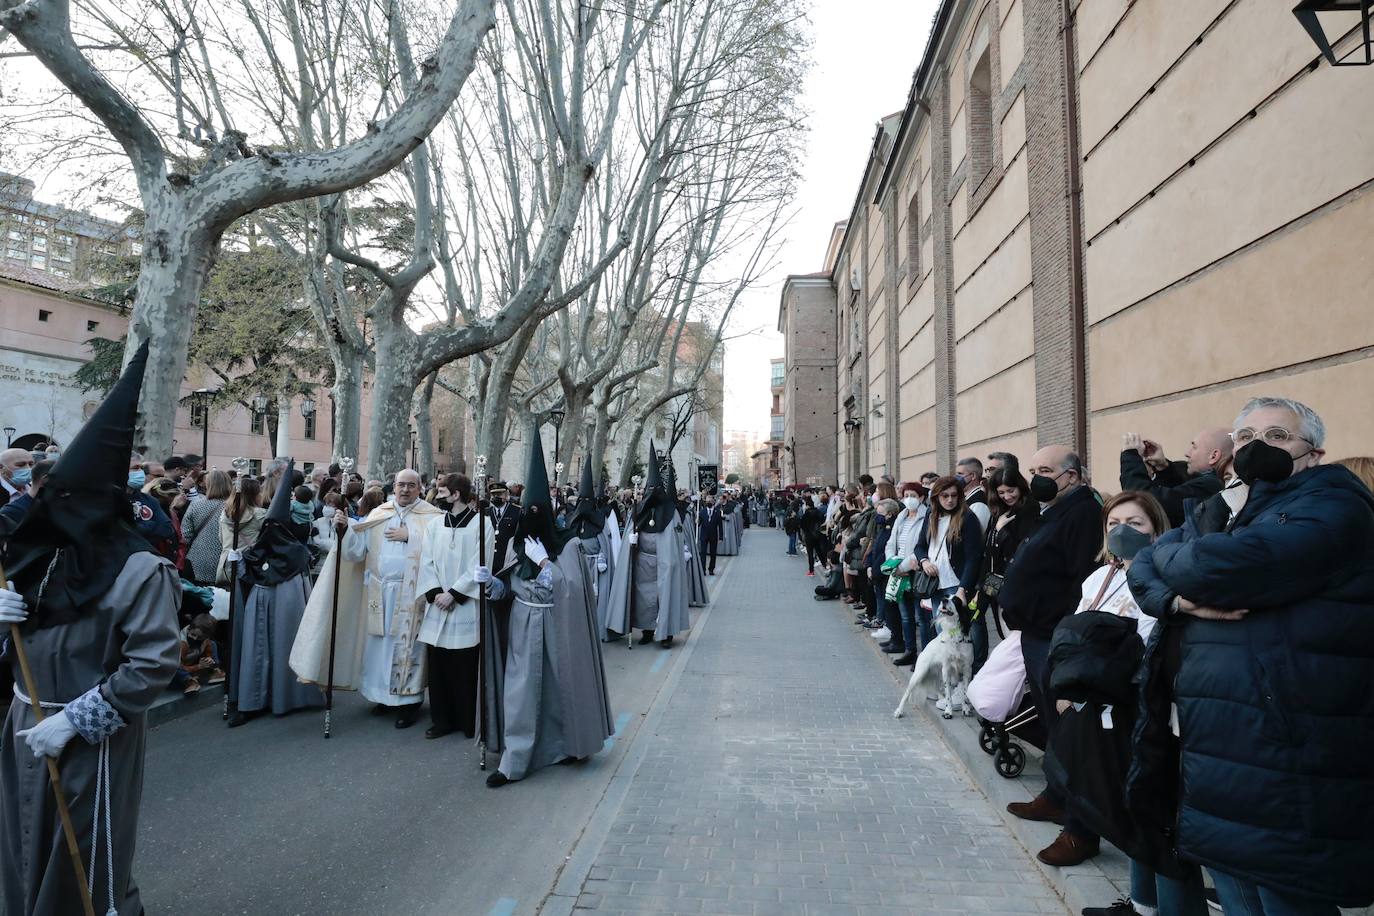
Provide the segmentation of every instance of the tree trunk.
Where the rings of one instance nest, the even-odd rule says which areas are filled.
[[[593,469],[594,478],[599,486],[602,478],[602,471],[605,461],[605,453],[610,429],[609,394],[598,391],[594,399],[594,419],[588,457]]]
[[[416,403],[414,413],[418,445],[418,470],[425,480],[432,480],[435,472],[435,460],[432,415],[431,411],[436,374],[431,373],[419,390],[415,399]]]
[[[144,244],[124,359],[126,365],[144,339],[151,338],[134,438],[136,447],[151,457],[163,458],[170,455],[177,406],[185,372],[189,342],[203,286],[217,256],[218,234],[195,217],[178,193],[168,186],[157,207],[149,207],[143,238]]]
[[[382,478],[409,466],[409,424],[413,395],[418,381],[415,376],[418,346],[418,338],[404,323],[403,317],[395,315],[388,302],[386,307],[379,309],[375,327],[376,343],[376,358],[373,385],[373,410],[369,442],[368,473],[374,477]]]
[[[624,488],[631,486],[631,480],[634,462],[639,451],[648,415],[636,415],[633,420],[632,433],[626,440],[626,447],[619,474],[619,487]]]
[[[585,427],[588,392],[583,388],[575,386],[564,389],[565,409],[565,417],[559,436],[559,454],[555,459],[564,463],[566,469],[574,468],[575,464],[574,458],[581,450],[583,432]]]
[[[342,457],[354,458],[360,469],[364,466],[360,458],[362,385],[364,366],[363,354],[349,347],[339,346],[331,348],[334,359],[335,381],[332,390],[334,405],[332,455],[335,462]]]

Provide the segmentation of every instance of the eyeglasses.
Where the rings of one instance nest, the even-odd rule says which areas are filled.
[[[1309,441],[1279,425],[1259,430],[1247,427],[1231,432],[1230,437],[1235,445],[1242,446],[1259,437],[1269,444],[1280,445],[1294,439]]]

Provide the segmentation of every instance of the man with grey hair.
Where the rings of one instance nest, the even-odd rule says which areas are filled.
[[[1015,561],[1009,566],[998,600],[1009,628],[1020,631],[1027,683],[1045,732],[1052,735],[1058,715],[1049,687],[1049,658],[1052,635],[1060,620],[1074,613],[1080,602],[1082,582],[1096,569],[1103,540],[1102,512],[1092,489],[1084,484],[1084,470],[1080,457],[1066,445],[1052,445],[1038,450],[1028,463],[1031,496],[1041,505],[1042,525],[1019,546]],[[1023,819],[1064,823],[1064,829],[1052,845],[1037,854],[1046,865],[1067,866],[1079,864],[1099,853],[1099,838],[1086,827],[1065,816],[1065,798],[1048,788],[1031,802],[1008,804],[1008,812]]]
[[[1150,493],[1161,503],[1172,526],[1177,527],[1183,523],[1185,500],[1205,499],[1223,488],[1221,472],[1231,459],[1233,448],[1229,430],[1222,428],[1206,428],[1193,437],[1182,461],[1171,462],[1165,457],[1160,445],[1135,433],[1128,433],[1123,436],[1123,449],[1120,456],[1120,486],[1122,491],[1132,490]]]
[[[418,638],[426,603],[417,586],[423,542],[430,525],[443,517],[443,512],[420,498],[420,476],[407,468],[395,476],[394,495],[360,522],[350,522],[345,512],[334,515],[338,547],[330,554],[320,573],[321,581],[332,581],[335,564],[340,564],[339,580],[348,584],[338,592],[338,647],[333,685],[347,689],[357,688],[373,706],[373,715],[396,714],[395,727],[408,728],[418,719],[425,688],[425,648]],[[332,589],[319,588],[312,592],[291,653],[291,668],[306,683],[326,684],[331,637]]]
[[[1374,810],[1374,778],[1368,765],[1374,750],[1374,497],[1346,467],[1322,464],[1325,429],[1320,417],[1307,405],[1285,398],[1256,398],[1247,403],[1234,423],[1234,471],[1241,483],[1198,505],[1190,505],[1186,524],[1141,550],[1127,576],[1141,610],[1161,619],[1143,665],[1145,721],[1139,726],[1129,793],[1156,810],[1177,812],[1173,844],[1182,858],[1202,863],[1210,870],[1226,913],[1329,914],[1374,903],[1374,836],[1367,827]]]

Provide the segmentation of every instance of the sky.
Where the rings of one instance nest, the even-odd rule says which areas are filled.
[[[879,119],[903,109],[939,0],[814,0],[811,18],[814,61],[804,89],[803,105],[811,113],[796,212],[774,274],[740,301],[732,318],[733,336],[725,345],[725,429],[751,431],[761,440],[767,436],[771,406],[770,360],[784,356],[783,339],[776,329],[782,282],[787,275],[820,271],[833,225],[849,216]]]

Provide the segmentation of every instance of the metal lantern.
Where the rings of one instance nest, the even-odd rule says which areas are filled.
[[[1302,0],[1293,9],[1293,14],[1311,38],[1321,54],[1331,66],[1365,66],[1374,64],[1374,45],[1371,41],[1371,11],[1374,7],[1374,0]],[[1320,14],[1337,14],[1342,13],[1359,13],[1363,47],[1363,56],[1351,55],[1349,59],[1338,60],[1320,19]]]
[[[316,413],[317,407],[315,400],[311,397],[307,396],[303,400],[300,406],[300,411],[303,417],[312,417]]]
[[[262,414],[267,411],[269,404],[269,398],[261,394],[253,398],[253,406],[255,413]]]

